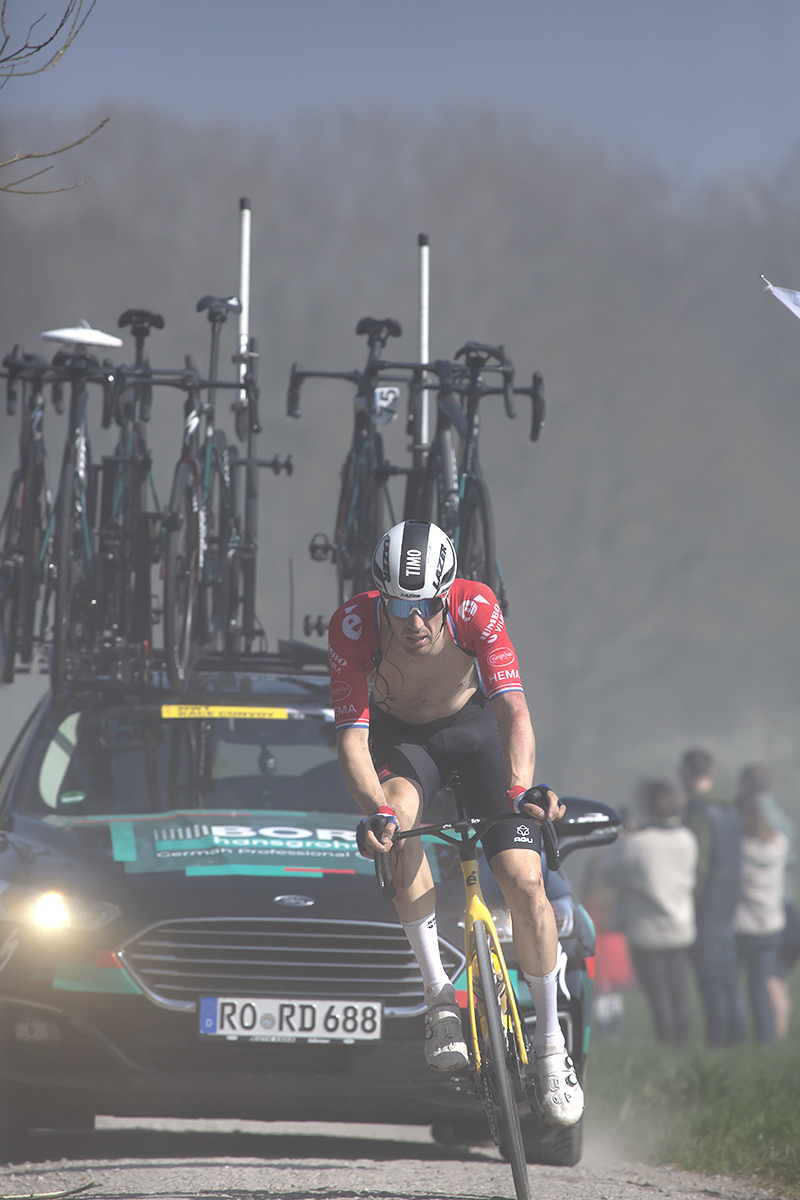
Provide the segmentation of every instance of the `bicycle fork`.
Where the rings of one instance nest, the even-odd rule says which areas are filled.
[[[503,1006],[504,1026],[513,1033],[522,1066],[529,1065],[522,1025],[514,991],[491,914],[483,898],[480,887],[477,857],[461,858],[461,867],[466,889],[465,924],[465,942],[469,1021],[476,1071],[480,1074],[482,1065],[476,1015],[476,1001],[484,1042],[487,1037],[480,987],[476,987],[476,965],[473,944],[475,921],[482,921],[490,937],[491,945],[490,957],[495,978],[492,982],[496,986],[498,978],[502,981],[504,1002]],[[489,986],[489,981],[483,981],[483,987]]]

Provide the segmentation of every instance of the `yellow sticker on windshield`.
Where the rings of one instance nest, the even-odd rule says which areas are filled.
[[[163,719],[189,719],[222,718],[243,720],[252,719],[265,719],[276,720],[288,719],[290,714],[287,708],[268,708],[194,705],[190,704],[173,704],[161,706],[161,714]]]

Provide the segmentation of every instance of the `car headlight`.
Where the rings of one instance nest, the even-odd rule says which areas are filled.
[[[121,915],[121,909],[114,903],[90,900],[55,890],[32,889],[16,885],[6,885],[0,892],[0,910],[7,919],[36,926],[41,929],[70,929],[90,931],[104,927]]]

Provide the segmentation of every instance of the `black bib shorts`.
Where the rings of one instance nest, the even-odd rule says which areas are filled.
[[[370,710],[370,748],[372,759],[381,782],[394,777],[406,778],[419,786],[424,806],[431,802],[453,769],[459,772],[465,814],[471,818],[507,813],[506,770],[502,739],[494,710],[481,692],[476,692],[457,714],[424,724],[409,724],[373,706]],[[541,852],[541,830],[532,820],[521,816],[518,821],[506,821],[493,826],[483,835],[481,842],[488,861],[500,850],[515,848]]]

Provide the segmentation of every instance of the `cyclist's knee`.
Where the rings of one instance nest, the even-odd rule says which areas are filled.
[[[410,780],[403,777],[395,776],[382,783],[382,788],[387,804],[393,808],[400,819],[402,828],[409,828],[418,824],[422,814],[422,799],[418,786]]]

